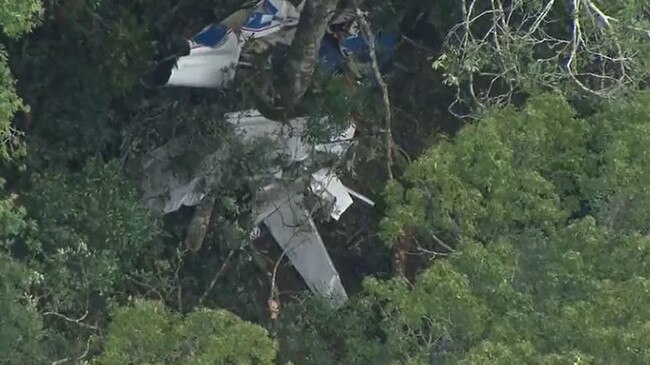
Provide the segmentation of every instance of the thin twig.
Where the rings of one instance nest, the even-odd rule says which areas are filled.
[[[430,53],[433,54],[437,53],[436,51],[431,48],[425,46],[420,44],[406,35],[402,35],[401,38],[416,48]]]
[[[215,274],[209,286],[205,291],[199,300],[199,305],[203,304],[204,300],[206,299],[210,292],[216,284],[218,280],[225,270],[228,264],[236,251],[237,251],[242,247],[235,249],[231,250],[220,268]]]
[[[282,252],[280,256],[277,260],[274,266],[271,279],[271,292],[270,299],[274,299],[277,297],[278,293],[276,282],[277,272],[280,264],[283,259],[288,251],[288,247],[282,251]]]
[[[276,283],[277,273],[279,266],[289,249],[289,246],[282,251],[280,256],[275,263],[273,271],[271,277],[271,288],[269,297],[267,301],[268,307],[270,314],[271,319],[275,320],[279,317],[280,309],[280,304],[279,297],[280,293]]]
[[[79,362],[81,361],[88,355],[90,347],[91,337],[88,337],[87,341],[86,348],[83,354],[74,359],[69,357],[58,360],[52,362],[51,365],[59,365],[68,362],[72,361]]]
[[[128,274],[126,279],[128,279],[134,283],[149,290],[148,294],[147,295],[151,292],[155,293],[158,297],[160,301],[164,301],[165,297],[161,292],[151,285],[145,282],[135,278],[132,274]]]
[[[176,284],[178,289],[177,292],[177,303],[179,312],[182,312],[183,308],[182,301],[182,286],[180,282],[179,272],[181,267],[182,267],[183,261],[183,256],[181,256],[187,252],[186,248],[181,251],[177,250],[178,260],[177,266],[175,271],[174,278],[175,286]],[[180,246],[184,245],[181,241]]]
[[[441,57],[441,66],[446,72],[450,84],[456,88],[456,97],[449,107],[451,113],[459,118],[477,117],[473,101],[473,79],[476,74],[483,76],[493,75],[486,90],[482,88],[477,95],[480,109],[481,104],[496,105],[509,102],[514,92],[523,85],[537,85],[557,90],[556,79],[566,79],[586,93],[604,98],[612,97],[616,91],[633,81],[634,61],[640,55],[626,56],[634,50],[624,50],[615,28],[631,29],[649,35],[649,30],[626,24],[602,11],[594,0],[543,0],[538,11],[529,11],[523,1],[507,2],[500,0],[489,0],[489,6],[478,15],[474,5],[477,0],[460,0],[461,21],[450,29],[443,43],[444,51]],[[555,9],[563,5],[569,15],[568,23],[569,33],[565,40],[549,34],[549,30],[565,20],[556,17]],[[520,47],[545,49],[555,53],[550,58],[538,57],[533,61],[521,56]],[[485,65],[477,64],[475,59],[485,52],[496,58],[495,62]],[[527,64],[532,62],[543,71],[531,75]],[[488,18],[492,22],[477,27],[475,21]],[[593,66],[600,66],[600,75],[586,70]],[[469,114],[463,115],[459,106],[470,107]],[[557,68],[557,56],[562,56],[561,67]],[[585,19],[593,23],[593,27],[585,27]],[[605,66],[605,62],[615,66],[615,70]],[[460,91],[467,86],[466,94]],[[594,57],[601,65],[595,65]],[[493,94],[494,90],[499,90],[497,95]]]
[[[434,234],[432,233],[431,235],[435,242],[438,244],[451,252],[455,252],[455,249],[454,249],[450,246],[446,244]]]

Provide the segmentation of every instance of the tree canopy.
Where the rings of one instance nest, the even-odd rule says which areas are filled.
[[[277,345],[260,326],[245,322],[229,312],[222,310],[214,310],[200,309],[188,314],[183,318],[173,314],[160,302],[137,301],[130,307],[116,309],[112,315],[112,321],[108,328],[109,334],[106,347],[101,356],[96,359],[96,364],[152,363],[163,364],[273,364]]]
[[[383,232],[389,244],[410,234],[414,251],[436,260],[411,279],[366,280],[364,293],[346,313],[336,317],[335,323],[310,317],[299,321],[318,333],[318,339],[333,344],[342,342],[343,355],[321,363],[485,364],[646,363],[650,354],[644,345],[648,340],[648,256],[650,252],[647,218],[648,155],[637,148],[647,143],[649,94],[643,93],[623,103],[606,105],[587,117],[580,117],[559,95],[534,96],[523,109],[496,110],[479,123],[461,131],[453,141],[444,141],[424,153],[405,173],[405,188],[393,183],[388,189],[388,213],[383,222]],[[303,329],[290,322],[286,328],[294,340]],[[351,335],[334,339],[335,328],[349,329]]]
[[[433,338],[445,338],[453,349],[448,356],[455,363],[646,363],[650,354],[642,344],[647,341],[648,314],[644,304],[648,294],[648,191],[648,156],[638,149],[647,137],[649,96],[643,93],[625,102],[606,105],[587,117],[580,117],[561,97],[548,95],[532,98],[523,110],[499,110],[482,120],[478,125],[465,128],[452,143],[443,143],[426,152],[406,173],[406,181],[411,187],[404,191],[405,200],[394,207],[398,215],[385,217],[387,236],[400,227],[415,226],[414,240],[425,250],[436,249],[434,236],[454,244],[455,248],[448,259],[434,265],[419,276],[409,294],[391,293],[392,310],[401,320],[390,322],[433,333]]]
[[[650,17],[647,2],[451,0],[312,0],[275,2],[300,8],[288,44],[263,48],[240,58],[233,86],[223,90],[171,87],[153,88],[142,80],[209,23],[236,24],[260,2],[179,0],[0,0],[0,355],[0,364],[541,364],[650,364],[650,152],[650,95],[647,91]],[[265,224],[256,221],[259,188],[272,175],[303,186],[326,159],[344,183],[347,194],[363,201],[366,194],[375,204],[352,206],[336,220],[326,213],[328,206],[302,195],[348,297],[346,304],[335,310],[313,294]],[[332,162],[311,147],[308,158],[290,163],[268,152],[278,147],[266,140],[245,144],[224,114],[256,109],[284,129],[294,116],[304,117],[305,131],[298,137],[314,146],[353,122],[355,133],[347,151]],[[202,169],[215,175],[196,179],[196,196],[209,184],[207,196],[165,214],[146,203],[147,182],[165,183]],[[148,173],[156,158],[167,162],[157,175]],[[355,26],[344,31],[331,24],[353,18]],[[396,35],[386,54],[380,45],[386,35]],[[324,70],[329,56],[338,61],[335,73]],[[351,49],[357,45],[367,53],[357,57]]]

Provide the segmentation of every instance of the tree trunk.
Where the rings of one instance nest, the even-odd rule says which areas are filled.
[[[271,103],[274,105],[260,105],[259,110],[266,117],[270,119],[288,119],[294,116],[295,108],[306,92],[311,82],[316,66],[321,39],[324,35],[328,23],[332,17],[338,1],[334,0],[305,0],[304,8],[301,13],[294,40],[288,50],[285,60],[273,79],[273,89],[277,91],[276,95],[280,98],[274,100],[270,97],[258,98],[261,103]],[[276,110],[281,109],[281,114],[275,113],[270,114],[267,110]]]

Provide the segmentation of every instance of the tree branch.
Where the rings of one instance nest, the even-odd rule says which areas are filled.
[[[394,178],[392,170],[393,164],[393,153],[395,149],[395,143],[392,134],[392,110],[387,85],[380,71],[377,59],[375,45],[375,39],[370,25],[365,17],[365,14],[357,7],[356,13],[362,29],[367,45],[368,43],[372,67],[373,71],[381,90],[384,109],[384,120],[387,168],[388,175],[390,180]]]
[[[439,245],[446,249],[450,252],[455,252],[455,249],[445,243],[439,238],[434,234],[432,233],[431,235],[435,242]]]
[[[474,0],[460,0],[461,21],[450,30],[444,41],[444,52],[434,64],[434,68],[444,70],[445,83],[456,88],[456,97],[448,111],[460,118],[474,118],[482,105],[498,105],[509,102],[514,93],[538,88],[560,90],[558,81],[569,81],[584,93],[605,98],[612,97],[625,86],[636,82],[644,77],[644,67],[634,60],[639,57],[632,50],[624,49],[619,28],[629,29],[649,35],[649,31],[638,26],[644,23],[631,15],[624,21],[611,16],[599,8],[595,0],[543,0],[536,11],[528,8],[523,1],[505,2],[501,0],[488,0],[487,7],[474,8]],[[553,28],[558,21],[566,22],[568,28],[567,37],[557,35]],[[482,86],[476,96],[471,89],[477,75],[477,85]],[[480,63],[487,55],[497,62]],[[467,115],[463,109],[456,110],[458,106],[470,107]],[[533,58],[526,54],[529,49],[533,49]],[[557,12],[560,7],[564,7],[566,14]],[[560,58],[560,68],[556,62]],[[598,66],[599,71],[593,71]]]
[[[42,315],[45,316],[52,316],[63,319],[66,321],[77,324],[78,325],[96,331],[102,331],[98,326],[88,324],[83,322],[87,317],[89,313],[89,297],[86,300],[86,309],[84,313],[81,317],[75,319],[64,315],[58,312],[54,311],[43,312]]]
[[[210,284],[203,294],[199,300],[199,305],[203,304],[204,301],[207,297],[217,282],[218,280],[225,270],[228,264],[232,258],[234,254],[239,249],[232,249],[224,261],[221,267],[215,274]]]
[[[271,276],[271,285],[270,294],[267,303],[271,319],[274,320],[278,319],[280,312],[280,308],[279,293],[276,282],[277,274],[280,264],[288,251],[288,248],[285,248],[276,262]]]

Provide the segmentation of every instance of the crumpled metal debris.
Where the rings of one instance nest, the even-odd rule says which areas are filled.
[[[340,306],[347,300],[347,294],[342,284],[341,279],[328,253],[324,243],[315,225],[309,210],[304,201],[305,195],[304,181],[300,179],[284,180],[279,180],[260,189],[256,195],[255,213],[256,217],[255,224],[263,223],[301,276],[311,291],[327,299],[334,309]],[[343,185],[331,168],[324,168],[311,175],[309,192],[326,201],[331,202],[333,206],[330,212],[331,217],[338,220],[343,212],[349,208],[353,202],[352,196],[359,197],[365,202],[374,205],[373,202]]]
[[[322,168],[311,175],[311,181],[310,188],[311,192],[323,200],[326,201],[332,202],[332,208],[330,214],[333,219],[339,220],[341,216],[353,203],[352,196],[349,194],[348,189],[340,180],[333,170],[329,168]]]
[[[267,47],[272,47],[278,44],[290,45],[295,35],[295,29],[299,22],[300,14],[304,5],[304,0],[298,7],[294,7],[289,1],[283,0],[265,0],[259,2],[257,6],[241,28],[241,43],[259,41]]]
[[[352,205],[353,201],[350,191],[339,179],[331,168],[322,168],[310,175],[309,187],[300,177],[287,180],[279,177],[273,182],[263,187],[257,192],[255,208],[256,224],[263,222],[312,292],[328,299],[333,308],[342,305],[347,299],[347,294],[308,209],[303,203],[304,195],[308,192],[331,204],[330,216],[336,220]],[[307,118],[296,118],[285,124],[269,120],[255,110],[226,114],[226,120],[237,127],[238,132],[243,141],[251,142],[258,138],[266,138],[280,142],[274,153],[287,157],[288,162],[292,163],[304,161],[315,152],[338,156],[342,156],[354,142],[355,125],[351,123],[341,134],[333,136],[325,143],[310,145],[302,137],[306,130]],[[364,197],[365,202],[371,201]]]
[[[285,124],[265,118],[256,109],[225,114],[225,120],[235,128],[235,133],[243,143],[250,143],[264,138],[272,148],[269,157],[275,164],[251,179],[267,182],[255,193],[254,206],[255,224],[264,224],[300,274],[311,291],[328,299],[333,307],[338,307],[347,300],[347,294],[312,218],[312,213],[305,203],[307,195],[315,196],[328,208],[330,217],[336,220],[357,200],[374,206],[371,200],[345,186],[340,180],[331,166],[324,167],[312,157],[322,155],[338,158],[343,155],[354,142],[355,126],[351,122],[347,129],[323,143],[311,144],[303,138],[307,128],[308,118],[295,118]],[[235,77],[237,65],[243,52],[261,53],[280,45],[289,46],[293,40],[304,1],[296,8],[287,0],[261,0],[253,10],[239,11],[218,24],[211,24],[187,42],[189,51],[180,55],[173,55],[156,68],[156,85],[195,87],[225,89]],[[143,185],[145,204],[163,215],[184,207],[201,205],[216,192],[229,151],[224,148],[216,148],[204,155],[197,167],[190,170],[179,168],[175,160],[189,144],[189,140],[178,138],[151,152],[144,161],[142,167],[146,176]],[[340,12],[331,21],[320,45],[319,62],[326,76],[342,70],[348,62],[347,69],[357,69],[356,77],[365,77],[369,73],[354,65],[370,62],[368,45],[356,27],[355,13],[349,9]],[[392,34],[379,34],[375,46],[382,60],[389,59],[397,38]],[[305,170],[317,165],[319,169],[312,173],[285,176],[286,169],[300,165]]]
[[[156,86],[177,86],[224,89],[228,87],[235,78],[237,65],[244,49],[252,53],[260,54],[279,45],[289,46],[294,38],[304,1],[296,8],[288,0],[261,0],[252,11],[238,11],[220,23],[209,25],[188,41],[189,54],[174,55],[158,64],[152,73],[156,76],[149,82]],[[358,78],[370,76],[369,66],[370,62],[368,44],[360,32],[352,10],[344,9],[333,18],[322,39],[319,51],[319,63],[324,74],[331,75],[343,69],[345,64],[354,69],[359,69],[359,65],[365,65],[366,70],[353,71]],[[397,33],[377,33],[375,46],[381,66],[387,64],[397,43]]]
[[[171,68],[170,76],[164,85],[173,86],[179,86],[213,88],[223,89],[227,87],[235,77],[236,68],[241,52],[241,45],[237,36],[230,28],[217,24],[213,24],[206,27],[192,39],[188,41],[190,48],[190,53],[177,59],[175,67]]]
[[[253,143],[263,138],[271,146],[269,159],[278,161],[278,165],[251,178],[269,181],[256,192],[254,208],[255,224],[264,224],[313,292],[329,299],[335,308],[346,300],[347,295],[321,237],[316,228],[309,209],[304,203],[305,196],[311,194],[319,198],[325,206],[331,207],[329,213],[332,218],[337,220],[353,204],[353,197],[370,204],[375,203],[346,187],[336,175],[332,167],[324,167],[304,177],[298,176],[283,176],[285,169],[296,164],[311,162],[313,154],[323,154],[336,158],[342,156],[354,142],[355,125],[351,122],[340,134],[334,135],[323,143],[311,144],[303,138],[308,122],[308,118],[296,118],[284,124],[265,118],[256,109],[225,114],[225,120],[234,127],[234,133],[243,143]],[[144,201],[150,208],[162,214],[173,212],[183,206],[196,206],[217,188],[229,153],[225,148],[217,148],[208,154],[191,170],[179,168],[184,163],[177,160],[190,143],[189,139],[181,137],[173,140],[148,154],[142,163],[145,176],[143,183]]]

